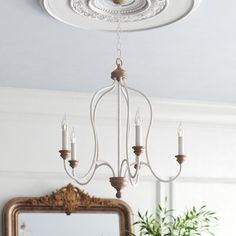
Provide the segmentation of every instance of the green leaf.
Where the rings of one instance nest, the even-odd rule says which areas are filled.
[[[208,211],[206,205],[202,206],[199,210],[194,206],[190,209],[187,209],[182,215],[176,216],[178,217],[173,216],[173,209],[167,209],[166,205],[162,206],[158,203],[156,210],[155,215],[149,214],[147,210],[143,216],[139,211],[138,214],[138,220],[133,224],[139,226],[139,235],[141,236],[145,235],[152,236],[198,236],[204,233],[214,236],[211,230],[215,225],[212,224],[218,220],[214,212]]]

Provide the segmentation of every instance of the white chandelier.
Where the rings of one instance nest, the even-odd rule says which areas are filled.
[[[59,151],[64,161],[64,167],[65,171],[70,178],[74,180],[80,185],[85,185],[90,182],[99,168],[105,166],[111,171],[110,183],[116,190],[116,197],[121,199],[121,191],[129,182],[133,185],[138,183],[141,167],[145,166],[149,169],[151,173],[158,181],[167,183],[175,180],[180,175],[182,164],[186,157],[183,152],[183,128],[181,122],[177,130],[178,138],[178,153],[175,157],[179,165],[179,169],[177,173],[174,177],[167,179],[163,179],[154,172],[149,160],[148,147],[148,140],[153,118],[153,112],[150,100],[140,91],[127,85],[127,76],[126,71],[122,68],[123,64],[121,57],[120,28],[120,17],[119,17],[117,29],[117,51],[118,55],[116,61],[116,69],[111,74],[112,84],[97,91],[92,98],[90,105],[90,119],[93,131],[94,145],[94,150],[93,159],[90,167],[84,176],[80,177],[76,174],[76,168],[78,164],[76,153],[76,138],[73,130],[71,137],[71,148],[69,148],[68,131],[68,125],[65,117],[62,122],[62,150]],[[99,150],[100,150],[96,124],[96,116],[97,108],[103,97],[116,89],[117,91],[117,165],[115,169],[110,162],[101,160],[99,156]],[[129,144],[131,121],[130,96],[130,92],[134,92],[140,95],[146,102],[150,115],[147,131],[145,137],[144,146],[142,142],[142,120],[138,108],[135,118],[135,144],[132,148],[135,156],[135,158],[131,160],[129,153],[131,147]],[[122,139],[121,132],[121,108],[122,110],[121,101],[123,98],[126,105],[126,114],[125,137]],[[121,157],[121,139],[125,141],[125,157]],[[119,1],[118,4],[122,4]]]

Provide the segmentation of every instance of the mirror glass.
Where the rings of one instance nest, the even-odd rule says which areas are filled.
[[[19,236],[50,236],[54,235],[61,236],[110,236],[120,236],[119,215],[115,213],[110,213],[95,212],[87,213],[89,212],[80,213],[82,212],[69,215],[58,213],[20,213],[18,217],[18,223]]]

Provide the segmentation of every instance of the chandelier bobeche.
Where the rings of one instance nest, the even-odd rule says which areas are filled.
[[[127,76],[126,71],[122,68],[123,64],[121,57],[121,45],[120,41],[121,19],[121,15],[117,15],[117,50],[116,69],[111,74],[112,84],[97,91],[92,98],[90,105],[90,119],[92,127],[94,140],[94,150],[93,159],[90,167],[85,175],[81,177],[77,175],[76,170],[78,163],[76,152],[76,139],[74,131],[72,132],[71,139],[71,148],[69,148],[68,127],[66,119],[64,117],[62,124],[62,150],[59,151],[64,161],[64,168],[68,176],[80,185],[86,185],[91,181],[95,174],[96,170],[105,165],[111,172],[110,183],[116,190],[116,197],[121,199],[121,191],[129,182],[133,185],[137,184],[142,166],[146,166],[154,177],[161,182],[172,182],[180,175],[182,164],[186,156],[183,154],[183,129],[181,123],[178,129],[178,153],[175,157],[179,165],[178,173],[173,177],[169,179],[162,179],[154,172],[150,163],[148,152],[148,140],[153,118],[152,106],[150,100],[140,91],[127,85]],[[117,92],[117,166],[113,167],[111,163],[104,161],[99,158],[99,150],[100,150],[96,126],[96,114],[97,108],[103,97],[114,90],[116,88]],[[129,154],[131,147],[129,143],[131,122],[130,92],[134,92],[141,96],[146,101],[150,114],[150,118],[145,138],[144,145],[142,142],[142,121],[139,109],[138,110],[135,117],[135,144],[132,148],[135,156],[131,158]],[[121,129],[121,116],[122,102],[124,99],[126,106],[126,116],[125,137],[122,136]],[[125,140],[125,158],[121,153],[121,140]],[[113,0],[115,4],[122,5],[126,0]]]
[[[128,86],[127,81],[127,76],[126,72],[122,67],[122,60],[117,57],[116,64],[117,68],[110,74],[113,81],[111,85],[98,90],[93,97],[90,104],[90,117],[93,133],[95,145],[93,159],[91,166],[85,175],[81,177],[77,176],[75,171],[78,164],[78,161],[76,155],[76,138],[73,130],[71,137],[71,148],[69,151],[68,130],[68,125],[65,118],[63,119],[62,126],[62,150],[59,150],[64,161],[64,167],[67,174],[70,178],[74,180],[80,185],[85,185],[89,183],[94,176],[97,169],[105,165],[111,172],[110,183],[117,190],[116,197],[121,199],[121,191],[129,182],[133,185],[137,184],[139,177],[141,167],[144,166],[148,167],[153,176],[158,180],[162,182],[171,182],[177,178],[180,174],[182,164],[186,156],[183,153],[183,129],[181,123],[178,129],[178,154],[176,155],[176,159],[179,164],[179,170],[175,177],[165,180],[156,175],[151,166],[148,153],[148,139],[152,121],[152,108],[150,100],[140,91]],[[118,122],[117,135],[117,145],[118,149],[117,162],[117,172],[115,169],[110,163],[103,161],[99,159],[99,145],[96,127],[96,111],[99,103],[104,96],[116,88],[117,90],[117,118]],[[129,156],[130,147],[129,142],[130,126],[131,122],[130,101],[130,91],[136,92],[144,98],[148,105],[150,113],[150,118],[145,139],[145,147],[142,143],[142,122],[139,110],[137,112],[135,118],[135,146],[132,147],[134,154],[134,158]],[[121,158],[121,101],[123,95],[127,109],[126,129],[125,138],[126,142],[125,147],[126,158]]]

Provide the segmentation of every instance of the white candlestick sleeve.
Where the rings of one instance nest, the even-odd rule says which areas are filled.
[[[68,140],[69,142],[68,135],[68,126],[66,116],[66,114],[65,114],[62,121],[61,125],[62,131],[62,150],[67,150],[69,149],[68,145],[69,146]]]
[[[136,133],[135,138],[135,146],[141,146],[141,143],[142,129],[140,125],[137,126],[136,124],[135,129]]]
[[[141,146],[142,144],[142,138],[141,140],[142,134],[142,120],[140,115],[140,111],[138,107],[135,118],[135,146]]]
[[[76,154],[77,156],[76,151],[76,139],[75,134],[73,129],[71,136],[71,160],[76,160]]]
[[[183,155],[183,138],[184,137],[180,136],[178,138],[178,155]]]
[[[71,160],[76,160],[76,143],[71,143]]]
[[[66,125],[65,124],[62,128],[62,150],[68,150],[68,126]]]

